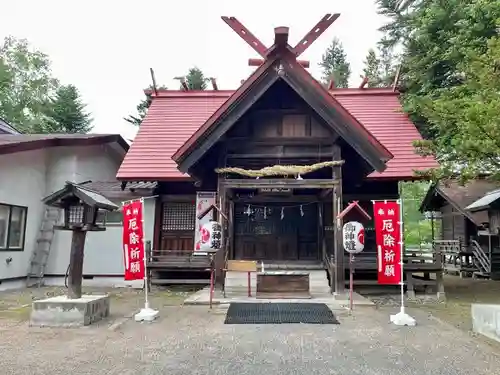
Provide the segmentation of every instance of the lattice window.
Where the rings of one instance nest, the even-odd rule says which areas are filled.
[[[195,204],[190,202],[171,202],[163,204],[162,231],[194,231],[195,227],[195,223],[196,209]]]

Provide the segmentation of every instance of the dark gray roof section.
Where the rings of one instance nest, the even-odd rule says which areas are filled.
[[[118,143],[127,152],[130,146],[121,135],[117,134],[0,134],[0,154],[6,154],[23,151],[33,150],[42,148],[62,146],[76,146],[93,145],[111,143]]]
[[[66,182],[66,184],[63,188],[47,197],[42,200],[45,205],[56,207],[64,207],[63,200],[72,197],[76,197],[85,204],[100,209],[111,211],[117,210],[119,206],[109,200],[101,194],[85,187],[71,182]]]
[[[500,186],[499,182],[482,179],[478,179],[469,182],[463,186],[456,181],[450,181],[435,183],[431,185],[425,197],[422,202],[420,209],[421,212],[428,211],[437,211],[447,202],[450,204],[459,212],[473,223],[480,226],[484,219],[484,215],[479,212],[485,208],[468,209],[472,204],[483,197],[489,192],[498,190]]]
[[[103,195],[109,199],[117,200],[118,199],[128,200],[145,196],[151,196],[154,194],[154,190],[157,186],[157,182],[128,182],[124,190],[121,187],[123,182],[115,180],[116,181],[92,181],[81,183],[80,186],[86,187]]]
[[[0,119],[0,134],[10,134],[17,135],[21,133],[18,131],[11,125],[1,118]]]

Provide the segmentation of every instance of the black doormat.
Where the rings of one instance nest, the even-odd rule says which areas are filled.
[[[231,303],[226,315],[225,324],[295,324],[299,323],[308,324],[340,324],[332,312],[326,304],[316,303]]]

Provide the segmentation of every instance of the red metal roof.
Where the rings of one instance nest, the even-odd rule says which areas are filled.
[[[183,179],[189,178],[189,176],[178,171],[176,163],[172,160],[172,156],[227,99],[234,91],[204,91],[200,92],[192,91],[188,92],[180,91],[163,91],[158,93],[158,97],[153,97],[152,102],[135,138],[117,174],[117,178],[121,180],[160,180]]]
[[[367,128],[394,156],[387,164],[387,169],[382,173],[374,172],[368,177],[376,178],[380,177],[387,178],[408,178],[415,177],[414,170],[424,170],[439,166],[434,158],[417,155],[413,146],[413,141],[423,139],[415,126],[403,111],[398,98],[399,94],[394,92],[390,89],[338,89],[331,92],[343,106]]]
[[[137,135],[118,172],[117,178],[121,180],[172,180],[189,178],[189,176],[181,173],[172,159],[173,155],[221,106],[235,91],[159,91],[158,96],[154,96],[146,117],[141,125]],[[414,177],[414,170],[423,170],[438,166],[433,158],[425,158],[415,154],[412,142],[421,138],[416,128],[402,111],[398,98],[398,94],[389,89],[337,89],[330,92],[342,105],[349,112],[393,154],[394,158],[387,163],[387,169],[382,173],[374,172],[369,177],[397,178],[401,179]]]

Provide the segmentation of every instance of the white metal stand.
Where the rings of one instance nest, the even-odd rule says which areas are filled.
[[[404,246],[403,209],[403,204],[402,199],[398,199],[399,207],[399,215],[400,237],[400,268],[401,278],[400,282],[401,302],[400,312],[394,315],[391,315],[390,318],[391,323],[400,326],[415,326],[416,322],[414,318],[409,315],[405,312],[404,297],[404,284],[403,280],[404,274],[403,272],[404,268],[403,262],[404,258]]]
[[[390,318],[391,323],[392,323],[399,326],[415,326],[416,322],[414,318],[409,315],[404,311],[404,307],[402,306],[400,312],[394,315],[391,315]]]
[[[144,235],[145,231],[144,224],[144,200],[145,199],[141,198],[142,209],[143,215],[142,214],[143,237],[143,247],[144,259],[143,257],[144,265],[144,279],[145,301],[145,307],[141,309],[139,313],[135,314],[134,318],[136,322],[144,321],[148,321],[150,322],[154,320],[158,317],[159,311],[153,309],[149,307],[148,292],[148,281],[147,264],[147,260],[145,242]]]
[[[135,314],[134,318],[136,322],[145,321],[149,321],[149,322],[153,321],[158,317],[159,311],[151,309],[146,304],[146,307],[141,309],[139,313]]]

